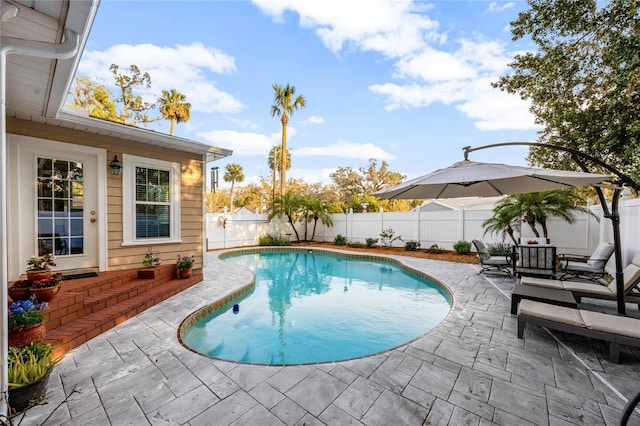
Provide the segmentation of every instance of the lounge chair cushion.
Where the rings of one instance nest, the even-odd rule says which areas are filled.
[[[586,263],[591,266],[595,268],[603,268],[605,263],[607,262],[612,255],[615,249],[615,245],[608,243],[603,243],[599,245]]]
[[[584,327],[586,326],[578,310],[570,309],[563,307],[544,303],[526,299],[525,299],[520,302],[518,312],[519,315],[526,315],[538,318],[541,318],[561,323],[580,327]]]
[[[638,256],[634,257],[634,261],[630,264],[623,270],[624,282],[624,289],[626,293],[633,285],[635,285],[640,278],[640,263],[636,264],[634,262]],[[615,292],[615,287],[616,279],[609,286],[611,289],[612,285]]]
[[[548,288],[559,289],[564,289],[563,283],[562,281],[545,278],[541,278],[528,276],[523,276],[521,279],[521,284],[525,285],[529,285]]]
[[[613,288],[598,284],[589,283],[576,281],[563,281],[563,289],[574,292],[578,292],[584,294],[589,293],[594,295],[607,296],[611,297],[615,296],[616,292],[616,288],[614,286]]]
[[[580,314],[587,328],[600,331],[640,339],[640,320],[634,318],[618,316],[585,310],[579,310]]]

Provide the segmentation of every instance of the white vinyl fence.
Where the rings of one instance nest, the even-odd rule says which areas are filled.
[[[333,227],[327,227],[318,221],[313,240],[319,242],[332,242],[338,234],[345,236],[349,242],[365,243],[367,238],[380,238],[380,233],[390,227],[396,235],[403,239],[394,241],[393,246],[404,246],[406,241],[418,241],[423,249],[435,244],[444,249],[453,249],[453,245],[460,240],[470,241],[479,238],[487,243],[502,242],[512,243],[508,236],[485,233],[482,223],[492,216],[492,210],[461,210],[431,211],[356,213],[333,215]],[[268,222],[266,214],[252,213],[245,211],[240,214],[218,213],[207,213],[207,246],[208,250],[257,245],[260,237],[265,235],[284,236],[295,242],[295,235],[289,224],[278,219]],[[600,242],[613,242],[611,220],[602,217],[602,208],[598,205],[589,208],[598,218],[579,212],[575,224],[569,224],[553,217],[548,223],[549,237],[558,254],[567,253],[589,256]],[[619,203],[623,264],[627,264],[640,247],[640,199],[630,199],[627,193]],[[534,236],[528,225],[523,224],[520,230],[516,230],[516,237],[528,238]],[[303,223],[297,223],[295,227],[303,241],[306,229]],[[307,240],[311,239],[314,224],[310,222],[307,226]],[[612,258],[609,267],[613,265]]]

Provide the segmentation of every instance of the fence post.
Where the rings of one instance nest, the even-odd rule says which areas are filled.
[[[465,235],[464,231],[465,227],[465,215],[464,204],[462,204],[461,206],[460,204],[459,217],[459,237],[460,235],[459,241],[464,241],[465,239]]]

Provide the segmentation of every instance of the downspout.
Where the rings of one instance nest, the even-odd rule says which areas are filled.
[[[8,275],[8,262],[7,255],[8,251],[7,230],[7,157],[6,114],[6,77],[7,55],[12,54],[57,59],[68,59],[73,57],[78,53],[79,37],[75,32],[65,28],[63,43],[57,44],[6,37],[0,37],[0,98],[0,170],[3,170],[0,174],[0,235],[2,236],[0,244],[0,313],[2,320],[0,349],[4,359],[0,364],[0,421],[4,421],[8,413],[8,325],[6,320],[8,316],[8,295],[7,291]]]

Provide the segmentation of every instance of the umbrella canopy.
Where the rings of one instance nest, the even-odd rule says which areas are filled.
[[[613,178],[609,175],[516,166],[494,163],[475,162],[468,160],[464,160],[449,167],[437,170],[431,173],[371,194],[384,199],[410,199],[453,198],[475,196],[495,196],[522,193],[547,191],[566,188],[596,185]]]

